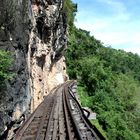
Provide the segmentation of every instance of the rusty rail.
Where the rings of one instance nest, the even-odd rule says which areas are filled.
[[[89,128],[92,133],[94,137],[95,136],[97,140],[106,140],[106,139],[94,125],[92,124],[91,123],[88,119],[88,118],[89,117],[84,114],[84,110],[79,103],[76,98],[76,97],[71,94],[72,90],[71,89],[75,82],[73,82],[68,86],[69,92],[69,96],[71,96],[71,97],[74,101],[75,102],[76,102],[77,107],[81,115],[81,117],[85,123],[85,124],[88,128],[88,130]]]
[[[97,131],[95,127],[94,128],[84,114],[82,109],[75,97],[70,94],[70,90],[72,86],[74,83],[73,81],[69,81],[64,84],[59,86],[55,89],[53,90],[51,94],[49,94],[34,112],[23,124],[19,130],[18,130],[14,139],[15,140],[58,140],[56,139],[63,140],[105,140],[105,138]]]

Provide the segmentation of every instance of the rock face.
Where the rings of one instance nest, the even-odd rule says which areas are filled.
[[[17,128],[21,122],[21,121],[25,119],[29,113],[33,112],[43,99],[43,97],[49,93],[51,89],[67,80],[65,61],[63,54],[66,48],[67,41],[66,32],[66,19],[65,15],[63,11],[63,0],[12,0],[0,0],[1,5],[0,8],[0,49],[8,50],[13,53],[14,61],[10,69],[12,71],[15,73],[15,77],[11,81],[7,82],[7,88],[4,92],[0,93],[0,135],[3,135],[0,139],[4,139],[8,133],[8,139],[10,139],[15,131],[15,128]]]

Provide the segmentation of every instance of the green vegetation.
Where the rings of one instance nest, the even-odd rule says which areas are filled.
[[[63,11],[65,15],[66,13],[67,21],[68,25],[67,23],[69,30],[70,31],[71,31],[74,25],[74,20],[77,10],[77,5],[75,4],[70,0],[64,0],[64,4]]]
[[[128,53],[122,50],[116,50],[110,47],[105,47],[102,42],[94,38],[94,36],[90,36],[89,32],[81,29],[77,29],[74,25],[71,28],[69,36],[68,48],[66,54],[67,71],[71,79],[78,79],[78,89],[80,97],[81,102],[83,106],[87,106],[97,113],[97,120],[92,122],[101,132],[104,136],[106,135],[109,140],[140,140],[140,105],[139,101],[140,95],[140,57],[136,54]],[[74,15],[76,11],[70,11],[73,12],[69,15]],[[74,19],[70,20],[73,21]]]
[[[9,52],[4,51],[0,50],[0,91],[4,88],[5,84],[5,81],[11,79],[13,74],[8,70],[10,65],[11,65],[12,59],[11,57],[11,53]]]
[[[70,35],[69,40],[69,46],[66,53],[67,71],[71,79],[78,79],[79,84],[78,88],[81,100],[82,105],[90,107],[93,111],[97,113],[97,118],[101,128],[106,132],[108,139],[113,140],[140,140],[140,106],[138,100],[140,96],[140,58],[137,54],[127,53],[122,50],[116,50],[108,47],[104,47],[104,45],[98,40],[97,40],[92,36],[87,31],[73,27],[73,31]],[[98,123],[92,122],[96,125]]]
[[[100,125],[97,119],[95,120],[90,120],[93,125],[97,128],[104,137],[106,140],[108,140],[108,139],[105,132]]]

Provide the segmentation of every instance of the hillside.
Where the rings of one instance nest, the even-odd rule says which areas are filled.
[[[116,50],[110,47],[105,47],[101,41],[95,39],[93,35],[92,37],[89,32],[81,29],[77,29],[74,25],[69,36],[69,42],[67,51],[66,55],[67,71],[71,79],[77,79],[79,84],[78,87],[82,105],[90,107],[93,111],[97,113],[97,119],[100,125],[105,132],[109,140],[140,140],[140,108],[138,100],[140,96],[140,57],[136,54],[128,53],[122,50]]]

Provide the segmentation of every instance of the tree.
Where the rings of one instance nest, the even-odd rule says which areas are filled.
[[[9,52],[5,52],[7,51],[0,50],[0,88],[1,86],[0,90],[4,85],[5,80],[7,80],[11,78],[12,78],[12,74],[9,70],[9,66],[10,67],[12,62],[11,53]]]

